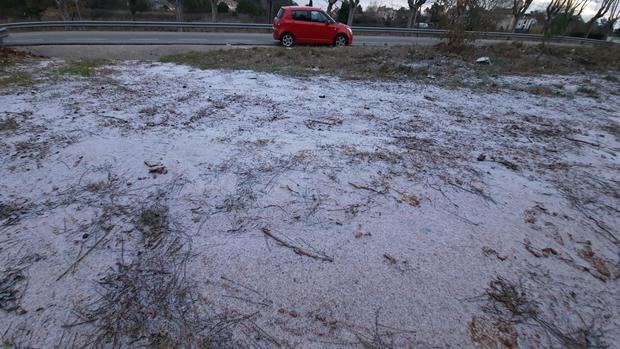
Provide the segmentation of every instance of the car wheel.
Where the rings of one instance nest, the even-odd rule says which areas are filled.
[[[343,35],[337,35],[334,41],[334,45],[340,47],[342,46],[346,46],[347,42],[347,40],[345,36]]]
[[[294,46],[295,42],[294,36],[290,33],[286,33],[282,35],[281,40],[281,44],[285,47],[290,47]]]

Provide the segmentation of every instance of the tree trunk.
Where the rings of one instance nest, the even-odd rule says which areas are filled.
[[[217,6],[218,0],[211,0],[211,20],[212,22],[216,22],[217,18]]]
[[[175,7],[176,20],[177,22],[181,22],[182,20],[182,7],[181,0],[176,0]]]
[[[419,8],[416,8],[414,12],[412,27],[415,27],[417,21],[418,11],[419,13]]]
[[[326,12],[331,15],[332,10],[335,3],[336,3],[335,1],[331,2],[333,1],[328,1],[328,5],[327,10]]]
[[[176,8],[175,6],[176,20],[178,22],[182,22],[182,4],[181,0],[176,0]],[[183,30],[183,28],[179,27],[177,31],[182,32]]]
[[[407,24],[407,28],[412,28],[413,22],[414,13],[414,9],[412,7],[409,12],[408,20]]]
[[[513,16],[510,23],[510,28],[509,26],[508,31],[513,32],[515,32],[516,26],[517,22],[518,24],[519,17],[515,15],[513,15]]]
[[[76,10],[78,16],[78,20],[81,21],[82,19],[81,13],[80,9],[79,0],[75,0],[75,4]]]
[[[269,0],[268,3],[268,14],[267,12],[268,19],[268,23],[271,24],[272,24],[273,20],[273,0]]]
[[[595,23],[595,18],[592,18],[587,24],[587,25],[584,37],[585,38],[587,39],[589,36],[592,30]]]
[[[349,11],[347,23],[348,26],[352,26],[353,20],[357,5],[355,3],[351,2],[349,2],[350,6]]]
[[[55,0],[57,6],[59,11],[61,12],[61,16],[63,21],[67,21],[68,17],[68,9],[65,0]]]
[[[607,30],[605,31],[604,40],[607,40],[613,31],[613,29],[615,25],[616,22],[614,21],[610,22],[608,22]]]

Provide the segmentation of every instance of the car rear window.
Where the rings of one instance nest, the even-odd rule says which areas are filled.
[[[284,11],[282,8],[280,8],[276,15],[276,18],[281,19],[283,17]]]
[[[310,21],[309,11],[297,10],[299,11],[292,11],[292,18],[293,20],[306,21]]]

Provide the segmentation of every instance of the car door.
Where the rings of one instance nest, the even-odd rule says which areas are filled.
[[[333,40],[334,28],[330,24],[330,22],[325,14],[320,11],[312,10],[314,11],[310,11],[310,16],[311,24],[310,35],[312,42],[317,43],[329,43]]]
[[[293,28],[292,31],[295,38],[298,43],[306,43],[311,41],[311,33],[312,29],[310,19],[310,11],[304,10],[293,10],[291,13],[292,20],[293,22],[291,27]]]

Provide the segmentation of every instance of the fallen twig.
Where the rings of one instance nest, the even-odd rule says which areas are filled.
[[[124,119],[113,116],[107,115],[98,115],[101,117],[112,119],[125,123],[129,123],[129,121]]]
[[[72,263],[70,267],[65,270],[56,280],[57,281],[61,280],[63,277],[71,271],[75,269],[76,266],[94,250],[103,240],[105,240],[112,230],[108,230],[100,239],[96,241],[94,245],[92,246],[73,263]]]
[[[362,185],[349,182],[350,185],[357,189],[360,189],[369,191],[384,195],[387,193],[384,191],[380,191],[370,187]]]
[[[276,241],[283,246],[292,249],[296,254],[305,256],[325,261],[333,262],[333,258],[328,256],[324,254],[317,254],[307,251],[300,247],[292,245],[291,244],[272,234],[271,230],[265,227],[261,229],[265,235],[271,238]]]
[[[596,147],[600,147],[600,144],[594,143],[588,141],[577,139],[572,138],[568,137],[565,136],[564,138],[571,141],[576,142],[587,144]]]
[[[479,195],[486,199],[486,200],[490,201],[496,205],[496,201],[491,197],[480,190],[475,190],[468,189],[462,186],[457,184],[450,181],[446,181],[446,183],[457,188],[470,193],[472,194]]]

